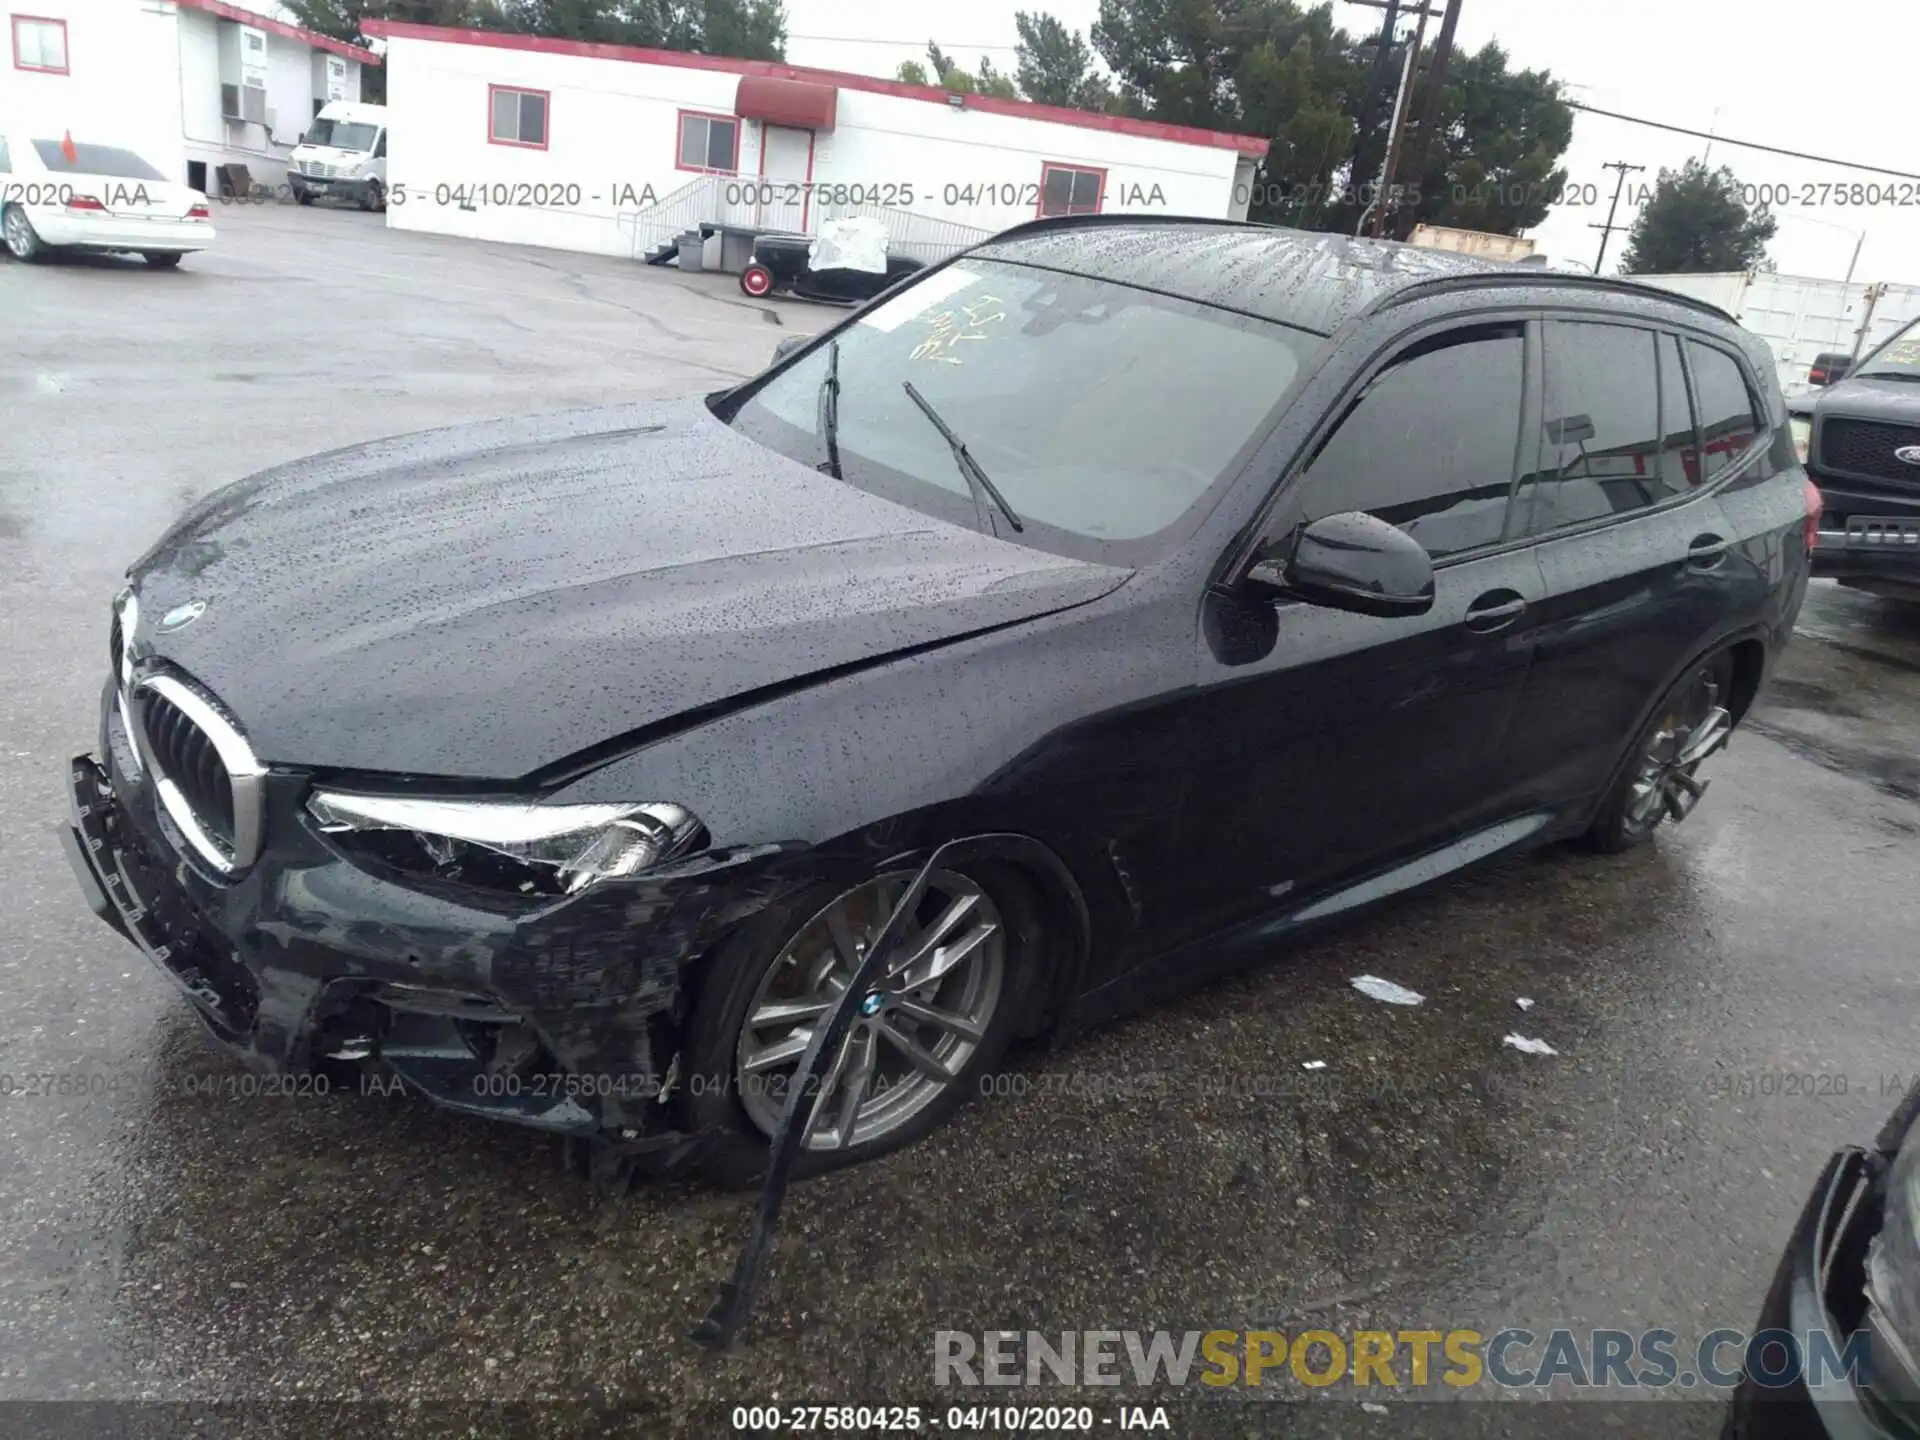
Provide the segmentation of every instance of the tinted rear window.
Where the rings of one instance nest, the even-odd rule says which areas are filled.
[[[163,181],[164,177],[151,165],[132,151],[116,147],[82,143],[71,144],[60,140],[35,139],[32,144],[42,163],[48,170],[57,173],[97,175],[145,181]]]
[[[1705,460],[1704,477],[1713,478],[1743,457],[1762,427],[1755,404],[1739,364],[1726,353],[1695,342],[1688,342],[1697,396]]]

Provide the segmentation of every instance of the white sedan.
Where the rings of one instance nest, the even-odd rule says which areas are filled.
[[[207,248],[216,236],[205,194],[165,179],[157,169],[132,151],[114,146],[75,142],[69,137],[53,139],[0,136],[0,238],[13,258],[26,261],[55,250],[138,253],[154,268],[176,267],[184,254]]]

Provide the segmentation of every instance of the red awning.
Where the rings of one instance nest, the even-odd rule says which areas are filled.
[[[838,88],[828,85],[792,80],[749,75],[740,78],[734,112],[741,117],[794,128],[824,130],[834,128],[837,111]]]

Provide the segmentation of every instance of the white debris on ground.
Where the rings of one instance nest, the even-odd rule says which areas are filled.
[[[1361,1407],[1363,1412],[1380,1415],[1384,1415],[1389,1413],[1387,1406],[1374,1402],[1362,1402]]]
[[[1521,1036],[1517,1034],[1508,1034],[1504,1039],[1504,1044],[1528,1054],[1555,1056],[1559,1053],[1545,1041]]]
[[[1363,975],[1352,979],[1352,986],[1370,998],[1391,1004],[1407,1006],[1416,1006],[1422,1004],[1425,996],[1387,980],[1371,975]]]
[[[1326,1069],[1326,1062],[1316,1060],[1302,1063],[1302,1069],[1309,1071],[1316,1071]]]
[[[1516,1001],[1518,1008],[1524,1011],[1532,1009],[1536,1003],[1533,999],[1526,997],[1518,997]]]

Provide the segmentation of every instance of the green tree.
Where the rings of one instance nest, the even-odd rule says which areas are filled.
[[[1092,111],[1112,111],[1117,104],[1117,95],[1095,66],[1092,51],[1079,31],[1071,31],[1053,15],[1020,11],[1015,16],[1019,38],[1016,74],[1020,92],[1030,101]]]
[[[1102,0],[1091,39],[1131,112],[1158,119],[1267,137],[1272,142],[1258,177],[1254,218],[1311,228],[1353,231],[1385,154],[1392,97],[1377,103],[1364,135],[1361,124],[1378,39],[1373,32],[1354,36],[1335,24],[1330,0]],[[1512,72],[1500,47],[1490,44],[1476,54],[1453,58],[1423,176],[1406,172],[1418,124],[1404,129],[1398,182],[1419,194],[1393,211],[1393,233],[1404,235],[1421,219],[1513,232],[1541,223],[1564,176],[1557,164],[1572,136],[1572,113],[1560,99],[1558,81],[1541,71]],[[1425,85],[1416,82],[1408,114],[1422,114]],[[1401,74],[1397,57],[1388,67],[1390,84]]]
[[[1633,223],[1621,269],[1624,274],[1713,273],[1770,268],[1765,249],[1777,230],[1777,221],[1766,207],[1745,205],[1740,183],[1729,166],[1710,171],[1698,158],[1689,160],[1681,170],[1661,169],[1657,182]]]
[[[286,0],[300,25],[349,42],[361,40],[363,20],[374,18],[444,26],[500,30],[592,41],[772,60],[784,59],[787,30],[782,0]]]
[[[905,83],[926,86],[932,83],[925,67],[917,61],[909,60],[901,63],[896,73],[896,78]]]

